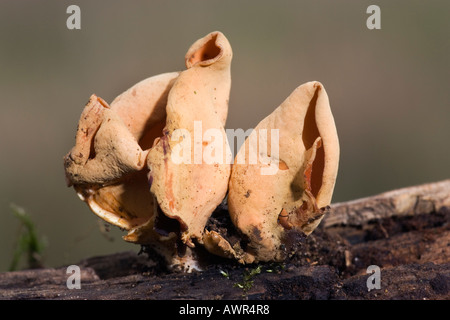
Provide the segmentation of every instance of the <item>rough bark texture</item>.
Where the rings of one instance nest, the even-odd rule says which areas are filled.
[[[156,259],[149,258],[146,254],[138,255],[128,252],[101,257],[95,257],[80,261],[81,275],[81,289],[68,289],[66,285],[67,277],[66,266],[59,268],[27,270],[0,274],[0,299],[203,299],[259,299],[263,300],[304,299],[450,299],[450,180],[392,191],[373,197],[333,205],[330,213],[317,229],[309,236],[294,239],[299,243],[293,250],[290,258],[284,264],[263,264],[243,266],[230,261],[218,259],[212,262],[205,271],[188,274],[167,272]],[[370,275],[365,272],[369,265],[378,265],[381,270],[381,288],[368,291],[367,282]]]

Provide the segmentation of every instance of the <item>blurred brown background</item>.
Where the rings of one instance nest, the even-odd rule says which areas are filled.
[[[221,30],[233,46],[232,87],[227,128],[251,128],[280,104],[298,85],[311,80],[321,81],[328,92],[341,143],[340,169],[333,202],[345,201],[375,194],[395,188],[450,178],[450,41],[450,1],[193,1],[27,1],[3,0],[0,4],[0,270],[5,271],[11,262],[19,224],[9,208],[10,202],[24,207],[35,222],[39,233],[47,239],[46,266],[57,266],[78,261],[89,256],[140,248],[120,240],[122,233],[114,227],[110,234],[115,241],[108,241],[99,231],[97,219],[77,197],[74,191],[65,186],[62,158],[73,145],[76,127],[81,111],[91,94],[95,93],[109,102],[123,91],[144,78],[161,73],[184,69],[184,53],[194,41],[212,31]],[[66,9],[71,3],[81,7],[81,30],[68,30]],[[372,3],[381,7],[381,30],[368,30],[366,9]]]

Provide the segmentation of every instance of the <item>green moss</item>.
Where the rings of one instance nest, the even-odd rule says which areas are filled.
[[[244,295],[253,287],[254,283],[254,277],[259,274],[261,273],[261,266],[257,266],[256,268],[251,269],[244,272],[242,281],[238,282],[234,284],[234,287],[237,287],[243,290]]]

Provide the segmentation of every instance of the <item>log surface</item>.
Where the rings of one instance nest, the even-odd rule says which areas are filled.
[[[30,299],[100,300],[107,299],[154,299],[158,300],[187,299],[241,300],[246,299],[269,300],[292,299],[368,299],[372,300],[403,299],[450,299],[450,179],[440,182],[391,191],[372,197],[332,205],[330,213],[313,233],[303,240],[291,258],[282,264],[265,264],[242,266],[230,261],[218,260],[204,271],[187,274],[164,270],[159,263],[144,254],[138,255],[132,252],[124,252],[106,256],[88,258],[78,263],[81,271],[81,289],[68,289],[66,283],[68,278],[67,267],[39,269],[0,273],[0,300]],[[381,271],[381,288],[368,291],[367,282],[370,275],[366,272],[369,265],[378,265]]]

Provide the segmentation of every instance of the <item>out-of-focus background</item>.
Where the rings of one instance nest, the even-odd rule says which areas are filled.
[[[129,250],[139,251],[139,247],[122,241],[120,230],[113,228],[106,238],[100,230],[98,220],[78,198],[73,190],[65,186],[62,159],[73,145],[77,123],[82,109],[93,92],[110,102],[116,96],[137,82],[152,75],[184,69],[184,53],[194,41],[212,31],[220,30],[227,36],[233,48],[232,87],[227,128],[251,128],[271,112],[299,85],[312,80],[320,80],[328,92],[341,144],[340,168],[333,202],[351,200],[406,186],[442,180],[450,177],[450,1],[286,1],[162,1],[118,1],[30,1],[3,0],[0,4],[0,271],[6,271],[10,265],[18,238],[19,220],[11,214],[10,204],[14,203],[24,208],[33,221],[40,236],[45,237],[47,246],[43,256],[46,267],[73,263],[90,256]],[[66,9],[71,3],[81,7],[81,30],[68,30]],[[381,9],[381,30],[368,30],[366,7],[376,3]]]

